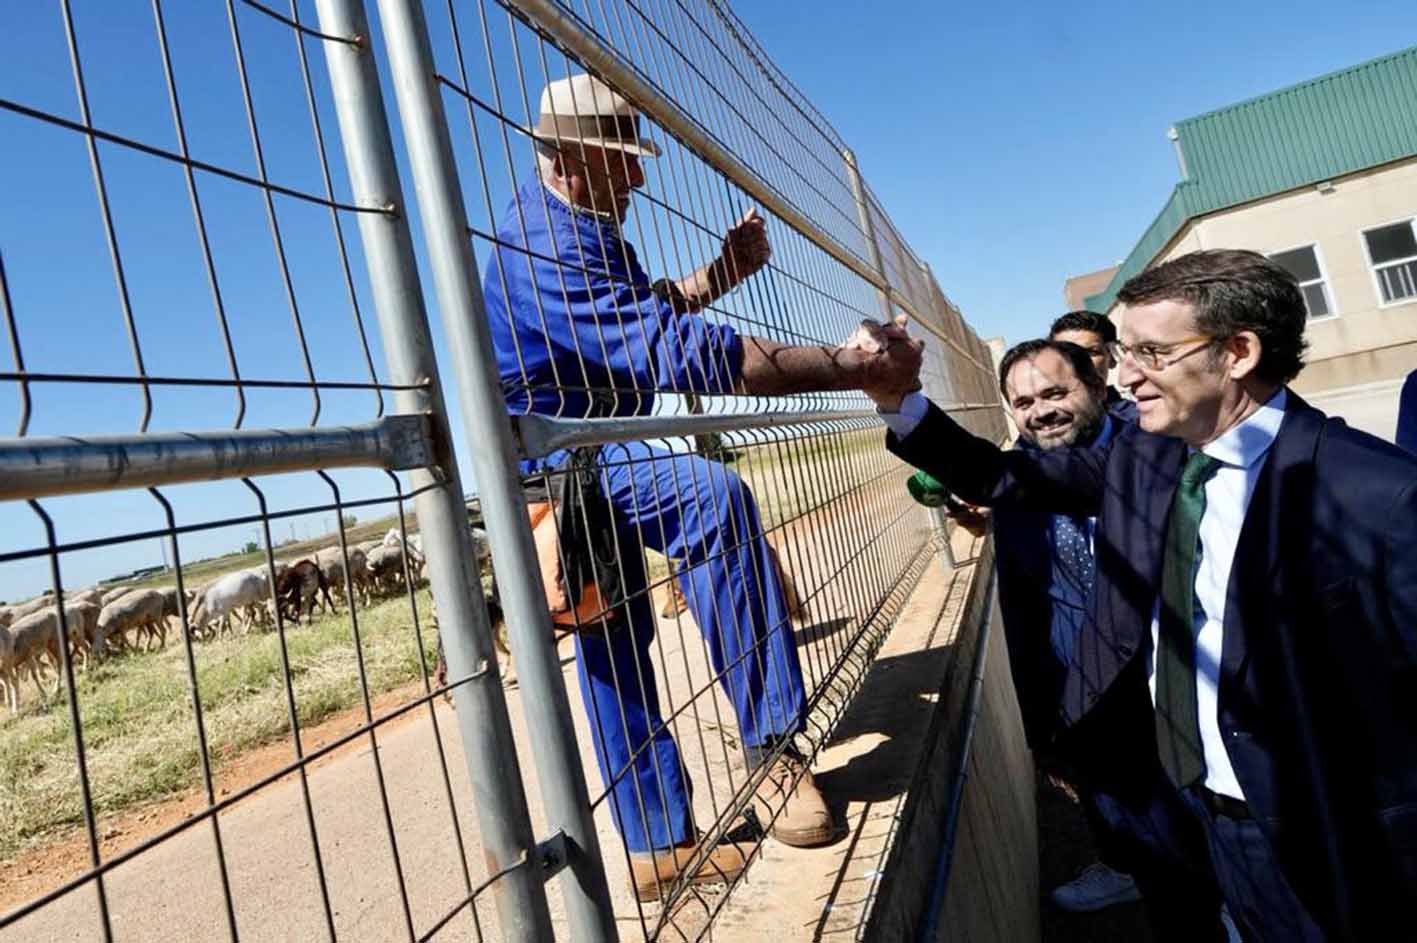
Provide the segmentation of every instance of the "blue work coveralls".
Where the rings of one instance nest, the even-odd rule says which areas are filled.
[[[680,584],[705,641],[713,668],[734,707],[746,752],[751,756],[774,739],[799,731],[806,698],[783,590],[771,561],[755,501],[740,477],[721,464],[641,443],[604,445],[598,455],[601,485],[615,513],[626,602],[617,625],[605,634],[587,632],[576,635],[578,673],[602,777],[609,790],[612,814],[630,852],[642,852],[695,839],[689,784],[670,726],[664,722],[650,652],[655,623],[641,546],[678,560]],[[735,330],[680,311],[655,291],[615,220],[571,207],[533,178],[520,187],[497,230],[498,244],[485,268],[484,295],[507,407],[512,414],[532,412],[571,417],[642,415],[652,411],[655,389],[710,394],[731,393],[741,371],[742,343]],[[565,453],[522,464],[526,474],[565,463]]]

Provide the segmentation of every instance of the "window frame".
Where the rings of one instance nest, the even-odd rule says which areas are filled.
[[[1274,256],[1307,248],[1312,248],[1319,273],[1319,279],[1329,311],[1325,314],[1320,316],[1308,316],[1306,323],[1321,323],[1340,317],[1335,294],[1332,290],[1329,275],[1319,241],[1310,241],[1283,248],[1265,251],[1266,258],[1273,260]],[[1307,284],[1311,285],[1316,282],[1299,282],[1302,295],[1302,287]],[[1306,315],[1308,315],[1308,308],[1306,303]]]
[[[1359,229],[1358,237],[1373,287],[1378,309],[1386,309],[1406,305],[1417,304],[1417,293],[1397,300],[1385,301],[1377,269],[1378,264],[1373,261],[1366,236],[1371,232],[1404,223],[1413,229],[1414,236],[1417,236],[1417,215],[1405,215]],[[1385,266],[1404,264],[1408,262],[1417,261],[1417,255],[1393,262],[1381,263]]]

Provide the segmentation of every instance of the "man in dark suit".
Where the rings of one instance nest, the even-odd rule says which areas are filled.
[[[1059,709],[1068,666],[1076,661],[1077,642],[1089,617],[1087,605],[1095,580],[1092,517],[1001,507],[994,514],[999,596],[1012,675],[1028,743],[1043,767],[1068,779],[1076,789],[1100,857],[1076,879],[1051,891],[1052,901],[1067,911],[1086,912],[1142,898],[1157,939],[1189,943],[1224,939],[1219,918],[1219,897],[1208,867],[1188,867],[1188,858],[1205,859],[1205,845],[1187,812],[1157,775],[1151,795],[1129,802],[1095,787],[1085,763],[1077,763],[1060,731]],[[1019,433],[1016,449],[1041,452],[1064,448],[1106,449],[1123,423],[1105,407],[1106,381],[1096,370],[1087,350],[1075,344],[1040,339],[1022,342],[1006,352],[999,365],[1001,392]]]
[[[1064,686],[1064,722],[1116,781],[1147,780],[1156,761],[1206,831],[1212,866],[1231,914],[1248,942],[1417,939],[1411,908],[1417,896],[1417,458],[1314,410],[1285,386],[1303,367],[1305,308],[1293,277],[1257,253],[1217,249],[1183,256],[1132,278],[1122,289],[1121,381],[1138,402],[1140,427],[1124,427],[1106,450],[1005,451],[970,435],[900,382],[869,388],[891,427],[887,446],[971,502],[1097,516],[1097,571],[1090,620]],[[898,329],[886,329],[899,360],[918,350]]]

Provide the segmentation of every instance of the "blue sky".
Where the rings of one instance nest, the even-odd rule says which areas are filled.
[[[1380,0],[1344,7],[1296,0],[1282,3],[1191,3],[1183,16],[1162,4],[1012,4],[742,2],[734,6],[768,51],[852,145],[867,179],[898,225],[978,331],[1015,340],[1038,332],[1062,306],[1062,279],[1123,257],[1167,195],[1178,174],[1164,130],[1176,120],[1399,48],[1417,33],[1417,3]],[[83,138],[0,108],[0,242],[27,366],[32,371],[133,374],[133,364]],[[103,144],[102,157],[129,296],[149,373],[224,378],[229,369],[183,175],[178,166]],[[199,174],[218,284],[241,371],[248,378],[301,379],[305,371],[263,201],[251,187]],[[177,144],[149,3],[140,0],[73,3],[93,119],[100,127],[175,151]],[[163,5],[192,155],[245,174],[257,174],[224,3],[171,1]],[[322,380],[369,380],[326,208],[277,197],[277,211],[296,305],[309,337],[314,371]],[[303,191],[323,191],[296,50],[287,29],[238,4],[257,121],[270,178]],[[0,98],[77,120],[79,112],[57,3],[7,4],[0,33]],[[35,386],[30,434],[137,432],[142,409],[134,386]],[[163,526],[158,502],[141,491],[47,501],[63,542]],[[231,391],[157,388],[150,430],[230,427],[238,407]],[[180,524],[257,512],[256,498],[238,482],[167,489]],[[65,555],[65,583],[70,586],[162,560],[157,542]],[[297,426],[309,422],[315,407],[310,395],[248,391],[244,426]],[[476,178],[464,180],[473,225],[486,228],[505,202],[511,176],[499,150],[488,156],[490,201]],[[329,488],[315,475],[291,475],[262,482],[272,509],[329,502]],[[42,541],[38,519],[23,504],[0,503],[0,553]],[[338,199],[349,199],[317,44],[308,46]],[[385,377],[355,226],[344,218],[355,290],[380,378]],[[31,593],[49,583],[44,561],[0,563],[0,600]],[[325,394],[319,421],[338,424],[373,418],[373,394],[361,391]],[[186,559],[227,551],[259,535],[246,524],[182,538]],[[474,4],[460,3],[472,87],[491,96]],[[389,494],[389,481],[378,472],[336,474],[346,499]],[[496,83],[518,108],[520,88],[508,65],[505,13],[490,36],[502,69]],[[323,512],[277,523],[275,538],[324,533],[333,515]],[[20,407],[14,383],[0,383],[0,435],[14,435]],[[431,4],[440,69],[454,75],[442,4]],[[463,167],[474,167],[464,114],[450,114]],[[526,145],[515,140],[511,173],[523,173]],[[0,370],[9,370],[8,339],[0,329]],[[653,276],[660,275],[651,248],[640,246]],[[479,118],[485,142],[496,127]]]
[[[1061,309],[1064,278],[1110,265],[1126,255],[1180,178],[1166,129],[1179,120],[1406,47],[1417,39],[1417,3],[1406,0],[1337,4],[1312,0],[1196,0],[1182,4],[1153,1],[968,3],[901,0],[890,3],[813,4],[757,2],[733,6],[780,66],[852,144],[863,172],[901,230],[980,334],[1018,340],[1040,333]]]

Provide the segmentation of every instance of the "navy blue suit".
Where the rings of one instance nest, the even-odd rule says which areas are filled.
[[[1227,596],[1219,695],[1219,723],[1232,767],[1290,885],[1330,940],[1360,941],[1417,938],[1411,913],[1417,896],[1417,458],[1313,409],[1290,391],[1284,421],[1263,467],[1240,536]],[[1005,451],[969,434],[935,408],[904,442],[888,435],[890,450],[923,468],[969,502],[1098,516],[1093,616],[1065,683],[1062,716],[1096,767],[1122,786],[1151,780],[1156,741],[1144,670],[1151,648],[1150,623],[1159,588],[1167,518],[1187,449],[1183,442],[1125,426],[1106,450]]]

